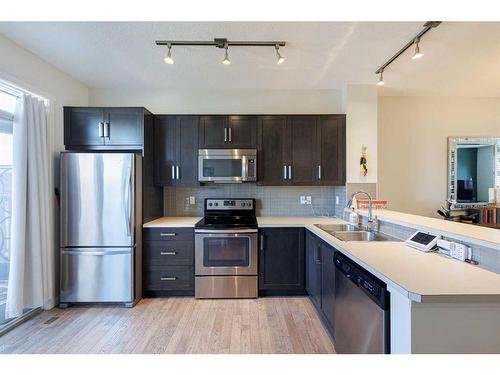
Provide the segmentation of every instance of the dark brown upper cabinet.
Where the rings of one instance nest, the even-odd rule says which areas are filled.
[[[345,184],[346,174],[346,138],[345,115],[329,115],[327,116],[319,116],[317,124],[317,156],[316,177],[321,185],[341,185]]]
[[[128,107],[124,108],[116,107],[107,108],[97,107],[64,107],[64,141],[66,150],[142,150],[144,143],[144,132],[145,118],[153,115],[143,107]]]
[[[104,110],[100,108],[74,107],[64,107],[64,141],[66,148],[73,146],[104,146],[104,141],[103,135],[104,129]]]
[[[227,116],[200,116],[199,121],[199,148],[222,148],[227,147],[228,138],[227,121]]]
[[[189,186],[199,186],[198,177],[198,116],[178,115],[160,115],[156,116],[155,127],[155,168],[156,172],[155,179],[157,185],[168,186],[176,186],[180,185]]]
[[[293,185],[309,185],[315,183],[315,166],[314,168],[316,154],[317,126],[317,116],[288,116],[287,142],[285,148],[285,153],[284,160],[287,167],[287,183]]]
[[[257,185],[282,185],[286,184],[286,168],[284,160],[284,155],[287,126],[287,116],[276,116],[271,115],[267,116],[258,116],[258,146],[257,150],[258,162]]]
[[[240,116],[235,115],[231,116],[228,116],[228,140],[231,148],[256,148],[257,144],[257,116]]]
[[[257,116],[244,116],[236,115],[232,116],[214,115],[207,115],[205,116],[200,116],[199,135],[199,148],[255,148],[257,137]]]
[[[345,183],[345,115],[270,115],[258,117],[258,185],[340,185]]]
[[[105,118],[108,128],[108,138],[105,137],[105,144],[114,146],[127,145],[135,145],[139,147],[142,146],[144,117],[141,109],[133,108],[110,108],[105,111]]]

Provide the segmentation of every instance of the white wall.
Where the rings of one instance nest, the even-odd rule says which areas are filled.
[[[221,113],[256,114],[276,114],[301,113],[306,114],[341,113],[342,108],[341,103],[342,99],[341,90],[274,90],[248,89],[226,90],[184,90],[110,89],[89,89],[89,105],[118,106],[143,106],[157,114],[194,114],[198,113],[211,114]]]
[[[377,165],[378,152],[377,135],[377,103],[378,99],[377,94],[377,87],[374,85],[348,85],[344,94],[344,102],[346,117],[346,156],[347,160],[346,171],[346,179],[347,183],[376,183],[378,178]],[[363,144],[367,147],[367,159],[368,175],[364,177],[360,171],[359,163]]]
[[[447,192],[447,136],[500,136],[500,98],[433,97],[380,97],[378,109],[378,129],[379,147],[378,196],[382,199],[387,199],[390,209],[428,216],[437,216],[436,211],[446,198]]]
[[[66,105],[88,105],[88,89],[84,84],[46,62],[37,56],[21,47],[10,40],[0,35],[0,79],[10,82],[20,87],[46,97],[50,99],[54,117],[53,126],[53,143],[54,153],[63,149],[63,114],[62,107]]]

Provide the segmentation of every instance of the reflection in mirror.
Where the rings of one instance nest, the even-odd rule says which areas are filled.
[[[478,210],[474,222],[481,223],[486,220],[485,224],[496,224],[496,210],[500,205],[500,137],[448,137],[448,209],[453,210],[469,210],[474,209]],[[490,218],[483,217],[486,210],[494,210]]]

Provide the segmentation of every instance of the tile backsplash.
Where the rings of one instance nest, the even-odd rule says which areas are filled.
[[[341,217],[346,203],[346,193],[360,190],[364,190],[376,197],[376,184],[360,183],[348,183],[347,186],[259,186],[252,184],[229,184],[209,185],[197,187],[164,187],[164,216],[203,216],[203,203],[205,198],[231,197],[236,198],[255,198],[257,202],[257,215],[262,216],[332,216]],[[312,205],[301,205],[299,200],[301,195],[312,196]],[[190,204],[190,197],[194,197],[195,203]]]
[[[257,203],[257,216],[264,216],[336,216],[340,206],[345,204],[345,187],[299,186],[259,186],[251,184],[222,184],[218,185],[193,187],[164,187],[164,216],[203,216],[203,203],[205,198],[218,198],[222,197],[241,198],[255,198]],[[313,205],[300,205],[300,195],[311,196]],[[335,205],[335,195],[339,195],[339,205]],[[195,203],[191,205],[189,197],[194,197]]]

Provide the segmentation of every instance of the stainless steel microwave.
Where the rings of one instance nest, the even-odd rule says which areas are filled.
[[[255,182],[257,177],[257,154],[256,149],[199,149],[198,173],[200,182],[231,183]]]

